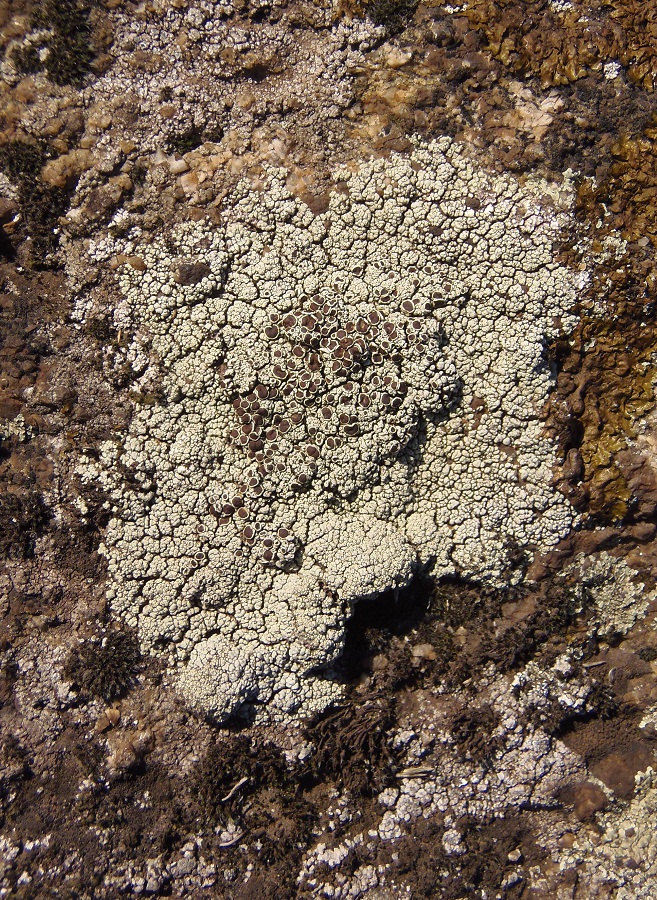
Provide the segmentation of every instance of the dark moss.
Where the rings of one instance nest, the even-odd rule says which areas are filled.
[[[33,775],[29,750],[22,745],[16,734],[10,733],[0,750],[0,808],[8,806],[11,802],[12,797],[21,781],[28,781]]]
[[[52,37],[45,43],[48,51],[43,67],[51,80],[60,85],[80,85],[91,70],[94,54],[91,44],[91,33],[90,20],[91,4],[85,0],[40,0],[32,19],[32,27],[52,29]]]
[[[93,4],[84,0],[38,0],[29,23],[33,29],[48,29],[52,34],[38,46],[32,45],[17,48],[13,53],[12,60],[19,72],[26,75],[44,71],[55,84],[80,86],[91,70],[95,55],[92,43],[92,30],[90,24],[90,16]],[[40,50],[47,51],[41,59]]]
[[[248,833],[251,845],[259,845],[258,859],[266,866],[285,861],[285,874],[278,872],[277,890],[293,890],[295,873],[317,812],[304,796],[304,771],[289,769],[280,750],[271,743],[256,743],[245,736],[237,734],[225,739],[214,740],[200,761],[195,765],[188,783],[189,794],[206,825],[220,830],[229,827],[237,833]],[[241,864],[239,850],[236,845],[230,862]]]
[[[451,732],[459,751],[464,758],[471,759],[487,767],[492,761],[497,750],[502,746],[500,739],[492,734],[500,722],[499,716],[488,703],[480,706],[464,708],[456,717],[453,722]]]
[[[90,317],[85,323],[83,330],[91,337],[98,341],[100,344],[104,345],[110,342],[113,330],[108,317]]]
[[[609,685],[598,682],[595,682],[586,702],[586,717],[606,720],[614,718],[619,714],[621,707],[613,688]]]
[[[537,596],[537,609],[499,635],[487,636],[483,643],[482,661],[493,661],[501,672],[507,671],[515,668],[529,660],[539,652],[549,661],[558,651],[551,649],[553,639],[559,645],[568,629],[577,623],[583,614],[588,598],[579,590],[566,588],[555,588],[543,606],[544,598]]]
[[[24,236],[31,239],[31,256],[36,263],[45,263],[48,257],[57,247],[58,240],[55,230],[60,216],[64,214],[73,185],[65,189],[48,186],[41,181],[40,174],[42,167],[52,155],[46,143],[42,141],[12,140],[0,146],[0,168],[18,188],[18,199],[25,230]]]
[[[383,26],[390,31],[395,31],[399,30],[409,23],[418,6],[418,0],[370,0],[365,5],[365,13],[376,25]]]
[[[495,587],[456,579],[435,580],[419,578],[402,592],[390,592],[373,600],[358,602],[348,626],[343,656],[339,664],[339,672],[346,682],[354,685],[361,677],[367,677],[373,690],[394,692],[415,687],[467,685],[490,662],[503,672],[515,669],[536,656],[548,665],[563,649],[563,635],[571,630],[585,653],[594,652],[596,641],[578,628],[586,619],[591,601],[587,591],[579,586],[557,582],[518,586]],[[413,653],[414,647],[426,645],[426,652]],[[468,638],[455,639],[458,631],[464,631]]]
[[[316,751],[312,758],[313,771],[319,776],[332,779],[351,792],[363,796],[373,796],[391,783],[397,770],[395,754],[391,746],[391,732],[396,722],[395,699],[378,691],[366,696],[352,695],[348,701],[320,715],[307,729],[308,736],[315,746]]]
[[[243,74],[248,78],[257,83],[264,81],[271,74],[271,70],[267,65],[260,63],[253,63],[243,69]]]
[[[201,131],[193,127],[180,133],[172,135],[167,142],[167,148],[170,153],[177,153],[181,155],[192,151],[202,144],[203,140]]]
[[[449,892],[439,895],[455,899],[468,895],[474,898],[494,897],[501,889],[503,893],[497,894],[511,900],[525,895],[525,886],[522,879],[503,887],[506,878],[515,867],[508,859],[510,853],[520,847],[522,858],[528,863],[546,854],[536,846],[534,837],[521,817],[510,812],[508,816],[489,822],[478,820],[473,817],[467,817],[459,823],[463,831],[464,853],[462,857],[449,861]]]
[[[503,601],[502,592],[498,589],[483,585],[469,584],[465,583],[461,584],[453,580],[446,580],[435,583],[431,599],[431,613],[448,627],[455,629],[473,622],[485,619],[498,615]]]
[[[190,790],[196,799],[208,823],[226,823],[227,819],[239,819],[247,798],[252,796],[264,781],[272,788],[282,788],[286,782],[286,766],[279,752],[272,744],[258,748],[244,735],[238,734],[225,740],[219,739],[212,742],[204,756],[195,766],[191,775]],[[233,792],[237,782],[242,782],[241,788]]]
[[[6,650],[3,652],[3,658],[0,664],[0,709],[6,705],[11,705],[13,698],[13,688],[18,678],[19,672],[19,668],[16,662]]]
[[[35,490],[24,490],[17,493],[11,493],[5,490],[0,495],[0,557],[16,559],[26,559],[33,555],[35,543],[39,535],[43,533],[51,517],[51,513],[39,492]]]
[[[109,702],[123,696],[136,682],[136,677],[141,667],[141,656],[136,638],[131,631],[116,629],[96,638],[90,639],[71,652],[64,667],[64,676],[76,685],[83,697],[99,697]]]
[[[224,131],[218,126],[201,129],[193,124],[184,130],[170,136],[167,141],[167,148],[170,153],[177,153],[181,155],[190,152],[200,146],[205,142],[220,142]]]
[[[144,184],[146,180],[149,171],[148,166],[143,160],[138,160],[135,164],[132,171],[131,178],[134,185],[140,186]],[[132,203],[135,203],[134,199]]]
[[[0,256],[9,261],[14,261],[16,257],[16,252],[13,244],[9,236],[4,229],[2,225],[0,225]]]
[[[439,681],[447,673],[455,658],[460,652],[460,648],[455,641],[450,631],[440,623],[436,623],[430,636],[430,642],[435,657],[431,662],[430,668],[434,681]]]
[[[43,69],[43,65],[39,53],[39,48],[31,44],[14,49],[12,56],[12,63],[21,74],[26,75],[35,74]]]
[[[43,141],[31,140],[14,140],[0,146],[0,166],[7,176],[13,181],[20,183],[28,178],[37,178],[42,167],[47,158],[47,147]]]

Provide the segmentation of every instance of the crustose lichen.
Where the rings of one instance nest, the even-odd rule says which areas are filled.
[[[323,707],[338,691],[329,667],[341,651],[349,605],[387,589],[403,587],[421,567],[440,575],[457,573],[496,581],[514,547],[547,548],[563,535],[573,522],[569,505],[550,485],[551,447],[541,436],[540,409],[552,385],[544,351],[546,339],[557,335],[576,296],[579,277],[554,260],[553,245],[564,223],[564,213],[540,205],[536,190],[484,172],[445,139],[400,157],[363,163],[358,172],[341,172],[346,191],[333,193],[327,212],[317,217],[286,189],[281,172],[271,171],[261,191],[244,182],[227,201],[222,224],[182,226],[168,239],[143,245],[137,232],[120,245],[107,238],[89,249],[98,261],[119,251],[141,262],[120,272],[125,303],[115,314],[115,326],[135,334],[125,356],[144,392],[157,374],[164,402],[137,409],[125,440],[105,446],[104,477],[113,488],[117,508],[106,537],[113,609],[138,630],[145,648],[166,648],[186,696],[218,718],[254,703],[276,716]],[[122,483],[118,472],[131,472],[131,484]]]

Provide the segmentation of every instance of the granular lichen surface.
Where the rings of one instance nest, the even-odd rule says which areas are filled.
[[[137,231],[121,242],[107,237],[90,246],[93,260],[130,259],[119,271],[124,300],[114,324],[133,336],[126,357],[146,393],[157,380],[161,401],[139,408],[124,440],[105,444],[103,475],[117,502],[105,543],[112,581],[112,609],[138,630],[145,648],[167,653],[187,697],[219,719],[255,703],[275,717],[322,708],[337,694],[331,666],[341,652],[348,611],[358,599],[405,586],[420,569],[499,581],[515,547],[544,551],[566,534],[574,521],[568,502],[551,487],[552,448],[542,434],[540,414],[553,382],[544,347],[567,323],[583,277],[556,262],[555,247],[567,222],[568,189],[535,182],[523,188],[511,178],[490,175],[446,140],[416,146],[412,156],[374,160],[341,172],[325,213],[317,215],[288,192],[281,171],[269,169],[258,185],[242,181],[225,204],[220,222],[179,226],[167,239],[142,242]]]

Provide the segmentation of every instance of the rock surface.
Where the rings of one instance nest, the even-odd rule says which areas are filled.
[[[317,711],[336,697],[334,679],[317,677],[341,652],[347,610],[360,599],[406,586],[417,571],[500,581],[513,545],[545,551],[568,533],[574,518],[568,502],[551,484],[551,451],[538,416],[552,381],[543,349],[568,319],[585,279],[555,261],[554,240],[567,218],[540,205],[539,184],[526,193],[511,179],[490,177],[445,140],[397,157],[336,174],[345,192],[332,195],[324,215],[317,216],[286,190],[281,171],[271,171],[259,192],[243,184],[224,203],[220,225],[201,223],[143,246],[138,232],[117,245],[106,238],[88,249],[99,267],[116,255],[126,260],[120,278],[124,298],[113,323],[136,336],[125,352],[139,390],[158,380],[162,401],[135,412],[126,439],[105,446],[104,483],[118,503],[105,538],[111,581],[108,593],[114,612],[138,629],[145,650],[172,646],[174,658],[185,662],[180,684],[185,695],[219,720],[254,702],[271,715]],[[99,476],[98,470],[82,467],[87,480]]]
[[[657,687],[654,368],[657,219],[655,12],[648,0],[595,3],[405,0],[106,0],[6,0],[0,7],[0,894],[8,898],[75,897],[342,898],[649,898],[657,894],[653,844]]]

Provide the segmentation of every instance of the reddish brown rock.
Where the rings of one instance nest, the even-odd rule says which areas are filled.
[[[574,812],[577,818],[581,821],[585,821],[590,819],[598,812],[604,809],[608,804],[608,800],[606,795],[600,787],[591,782],[586,782],[575,787],[573,791]]]

